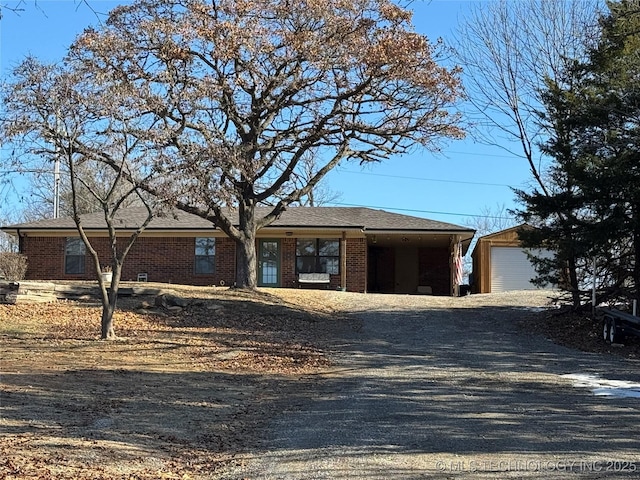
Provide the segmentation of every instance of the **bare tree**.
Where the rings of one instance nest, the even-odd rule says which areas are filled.
[[[15,238],[5,233],[0,231],[0,252],[18,252],[18,244]],[[14,222],[11,214],[0,211],[0,227]]]
[[[473,269],[471,255],[479,237],[480,237],[506,229],[513,227],[517,225],[517,218],[508,209],[505,204],[497,204],[492,207],[487,205],[481,208],[477,216],[467,218],[463,221],[465,225],[475,230],[475,235],[465,256],[464,261],[464,266],[465,274],[471,274]]]
[[[513,227],[517,225],[517,219],[508,209],[505,204],[497,204],[493,207],[485,206],[480,209],[480,213],[476,217],[467,218],[463,223],[472,228],[476,231],[476,238]]]
[[[15,14],[21,14],[29,8],[31,7],[44,12],[42,9],[41,4],[46,2],[35,0],[13,0],[11,3],[5,2],[0,3],[0,20],[1,20],[5,11],[11,12]],[[89,8],[93,12],[98,15],[92,6],[90,0],[73,0],[75,4],[79,7],[83,5]]]
[[[63,161],[60,167],[59,182],[58,205],[60,217],[71,217],[74,213],[73,203],[75,199],[77,212],[81,214],[97,212],[102,210],[102,206],[95,193],[101,192],[101,196],[104,197],[113,184],[114,176],[113,169],[101,163],[95,163],[91,165],[84,163],[75,167],[76,175],[84,179],[84,183],[88,184],[89,188],[85,187],[83,183],[76,185],[75,197],[72,187],[72,178],[66,165]],[[27,220],[32,221],[52,217],[54,210],[54,181],[53,168],[51,159],[42,158],[38,168],[23,173],[27,179],[27,186],[23,196],[23,209],[22,216]],[[135,196],[129,196],[123,203],[122,207],[142,207],[143,203]],[[119,194],[123,195],[131,188],[131,184],[123,179],[118,184]],[[20,172],[21,167],[17,166]]]
[[[539,121],[545,110],[543,96],[549,80],[560,86],[567,86],[572,80],[571,70],[574,64],[586,58],[590,47],[595,45],[599,36],[598,13],[602,2],[598,0],[578,0],[567,2],[552,0],[526,0],[515,2],[500,0],[477,7],[461,25],[456,56],[464,66],[466,86],[469,94],[470,117],[478,126],[474,131],[482,141],[504,147],[527,161],[533,180],[533,190],[544,196],[551,194],[547,175],[552,159],[542,153],[540,147],[549,137],[554,135],[553,126]],[[571,257],[566,260],[572,290],[577,291],[579,287],[575,281],[577,266]],[[567,224],[566,212],[559,210],[550,214],[562,224]],[[565,242],[575,242],[570,233]]]
[[[88,77],[107,83],[110,99],[118,98],[130,116],[136,115],[142,125],[136,137],[157,147],[142,160],[154,179],[143,183],[145,189],[182,210],[211,221],[237,243],[237,286],[256,288],[256,232],[276,220],[288,206],[306,196],[330,170],[343,161],[377,162],[408,151],[417,145],[437,150],[441,139],[463,135],[449,109],[460,95],[456,72],[438,65],[436,48],[411,28],[410,13],[387,0],[327,0],[310,2],[301,0],[143,0],[113,10],[104,29],[86,31],[73,46],[68,60]],[[296,185],[292,178],[302,160],[312,154],[319,162],[314,175],[303,185]],[[277,194],[279,198],[268,215],[258,218],[255,207],[269,203]],[[236,225],[226,212],[228,206],[236,210],[240,221]],[[117,169],[117,162],[104,159]]]
[[[470,122],[475,124],[474,133],[481,141],[504,148],[526,160],[537,185],[546,194],[547,188],[544,178],[544,160],[537,146],[547,135],[541,127],[538,114],[543,106],[541,96],[545,88],[545,79],[549,78],[561,85],[570,79],[568,69],[574,61],[584,59],[588,50],[597,40],[598,31],[597,23],[600,0],[524,0],[520,1],[498,0],[477,5],[460,24],[455,50],[457,59],[464,69],[464,79],[469,109]]]
[[[326,205],[338,201],[341,197],[341,193],[330,188],[324,181],[320,181],[305,195],[298,200],[290,204],[310,207]],[[320,167],[317,159],[311,155],[305,155],[300,161],[295,172],[292,175],[291,182],[297,189],[301,189],[315,177]]]
[[[28,58],[13,71],[13,76],[2,91],[3,115],[0,119],[0,135],[13,145],[13,153],[10,159],[16,168],[25,168],[44,159],[59,159],[66,168],[70,179],[72,211],[79,235],[92,258],[100,289],[102,302],[101,337],[105,339],[115,338],[113,321],[123,263],[131,247],[154,216],[151,207],[135,185],[126,182],[126,178],[132,177],[129,167],[133,158],[140,153],[137,139],[126,133],[133,129],[126,112],[104,101],[104,92],[95,84],[84,84],[82,78],[64,66],[45,65],[32,58]],[[104,266],[96,249],[83,227],[79,202],[80,189],[93,197],[93,204],[100,206],[108,233],[110,256],[108,267],[112,272],[112,279],[108,289],[101,275]],[[146,213],[129,237],[119,237],[116,227],[119,211],[132,196],[146,207]],[[104,158],[117,165],[119,169],[104,169]]]

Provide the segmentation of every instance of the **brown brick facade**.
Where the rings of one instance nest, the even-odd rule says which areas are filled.
[[[281,286],[285,288],[293,288],[298,287],[296,271],[296,238],[290,237],[282,238],[281,247]]]
[[[366,292],[367,267],[367,244],[365,238],[349,238],[346,242],[347,285],[347,291],[352,292]]]
[[[140,237],[133,246],[125,260],[122,275],[122,281],[136,281],[139,273],[147,273],[148,281],[197,285],[233,285],[235,278],[235,242],[225,237],[216,237],[216,266],[214,275],[203,275],[195,274],[195,239],[191,237]],[[22,238],[22,252],[27,256],[29,264],[26,279],[35,280],[95,280],[95,271],[92,259],[88,252],[85,258],[85,273],[78,275],[65,274],[64,263],[65,237],[26,237]],[[364,292],[366,288],[366,239],[357,238],[346,240],[347,290],[354,292]],[[296,237],[281,238],[281,261],[280,286],[287,288],[298,288],[295,261]],[[110,263],[109,242],[106,237],[92,237],[92,244],[98,253],[104,266]],[[331,275],[331,283],[325,288],[336,289],[341,288],[340,275]]]
[[[147,273],[148,281],[197,285],[233,285],[235,278],[235,242],[225,237],[216,237],[216,266],[214,275],[195,275],[195,239],[191,237],[140,237],[134,245],[125,261],[122,277],[122,281],[135,281],[139,273]],[[65,237],[30,237],[21,238],[22,252],[28,256],[27,280],[95,280],[95,274],[91,256],[87,253],[85,261],[85,273],[81,275],[69,275],[64,273],[64,261]],[[370,276],[367,286],[367,270],[374,274],[377,266],[385,272],[381,279],[388,277],[393,281],[393,255],[389,256],[389,261],[379,265],[367,265],[368,251],[366,238],[346,238],[346,269],[347,291],[354,292],[377,291],[394,292],[393,283],[385,289],[375,283],[381,280]],[[449,253],[447,249],[420,248],[418,252],[419,272],[419,284],[431,286],[434,295],[449,295],[450,279]],[[287,288],[298,288],[295,261],[296,237],[281,238],[281,259],[280,286]],[[109,263],[108,238],[96,237],[91,239],[104,265]],[[304,288],[326,288],[335,290],[341,288],[341,275],[331,275],[330,285],[308,285]],[[379,252],[393,249],[378,249],[373,257],[379,263],[387,258]]]
[[[22,237],[20,244],[21,252],[27,256],[28,266],[26,278],[30,280],[45,280],[61,279],[65,278],[64,273],[64,260],[65,238],[57,237]],[[78,278],[74,276],[69,276],[70,280]]]
[[[216,258],[215,273],[211,275],[195,274],[195,239],[191,237],[140,237],[133,246],[125,260],[122,275],[122,281],[136,281],[139,273],[146,273],[149,281],[198,285],[220,285],[221,281],[231,286],[235,280],[235,243],[227,238],[216,238]],[[95,280],[95,270],[91,256],[88,252],[85,259],[85,273],[80,275],[65,274],[64,265],[65,237],[24,237],[22,244],[22,252],[27,256],[28,262],[27,279],[68,280]],[[107,237],[95,237],[90,239],[104,266],[110,264],[109,243]]]
[[[328,284],[305,284],[306,288],[345,289],[352,292],[370,292],[411,294],[431,292],[436,295],[450,295],[452,290],[451,265],[453,245],[461,244],[466,250],[474,234],[474,230],[447,223],[361,207],[288,207],[274,222],[258,231],[256,251],[262,262],[256,265],[256,272],[266,284],[288,288],[301,287],[296,272],[296,239],[338,239],[340,243],[339,273],[332,275]],[[236,245],[219,229],[212,228],[211,221],[177,210],[172,215],[155,217],[134,246],[124,265],[123,280],[137,280],[138,273],[146,273],[149,281],[168,282],[203,285],[233,285],[235,281],[236,259]],[[94,280],[95,274],[90,255],[86,255],[84,272],[79,275],[65,275],[65,236],[77,237],[76,225],[70,217],[5,226],[2,230],[20,239],[20,250],[29,257],[28,279],[43,279]],[[95,238],[95,245],[106,264],[110,258],[103,213],[83,214],[83,225]],[[204,259],[196,257],[194,237],[212,236],[216,238],[215,273],[208,275],[195,274],[195,265],[211,265]],[[145,208],[129,208],[118,213],[119,234],[132,231],[146,218],[147,212]],[[311,273],[323,259],[318,251],[314,264],[310,254],[303,259],[304,269]],[[256,215],[261,218],[273,211],[269,206],[257,206]],[[232,224],[239,225],[238,210],[231,209],[227,215]],[[70,259],[69,265],[82,266],[81,258]],[[277,259],[279,268],[277,277],[274,264]],[[273,240],[279,245],[279,257],[276,250]],[[76,244],[73,251],[80,252],[80,246]],[[197,250],[204,252],[204,244]]]

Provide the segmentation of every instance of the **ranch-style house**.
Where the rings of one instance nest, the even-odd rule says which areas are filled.
[[[289,207],[277,221],[259,231],[257,237],[257,274],[259,287],[326,288],[358,292],[448,295],[456,294],[455,256],[467,252],[475,230],[453,224],[368,208],[352,207]],[[125,261],[122,281],[145,281],[203,285],[234,285],[236,257],[234,241],[209,222],[190,214],[176,211],[154,219],[137,240]],[[19,239],[19,251],[28,258],[27,280],[93,280],[96,276],[93,264],[71,218],[61,218],[5,226],[3,230]],[[82,223],[103,264],[109,264],[109,246],[103,213],[82,215]],[[144,221],[146,209],[128,208],[118,214],[116,224],[118,234],[128,235]],[[266,212],[259,207],[258,216]]]

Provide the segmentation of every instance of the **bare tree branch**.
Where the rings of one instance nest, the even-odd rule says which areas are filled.
[[[456,58],[464,66],[470,122],[476,125],[474,133],[480,141],[504,148],[526,160],[533,178],[543,192],[548,193],[544,175],[544,162],[537,145],[544,140],[546,132],[541,129],[537,114],[543,107],[541,95],[548,77],[561,84],[569,79],[567,71],[572,62],[583,59],[596,38],[598,9],[601,4],[599,0],[577,0],[568,2],[553,0],[526,0],[520,1],[498,0],[486,4],[478,5],[461,24],[457,35]],[[513,141],[518,146],[512,151]]]

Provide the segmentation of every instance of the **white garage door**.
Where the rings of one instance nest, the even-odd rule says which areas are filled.
[[[534,269],[526,254],[521,248],[513,247],[491,247],[491,292],[499,292],[513,290],[524,290],[537,288],[529,281],[537,275]]]

